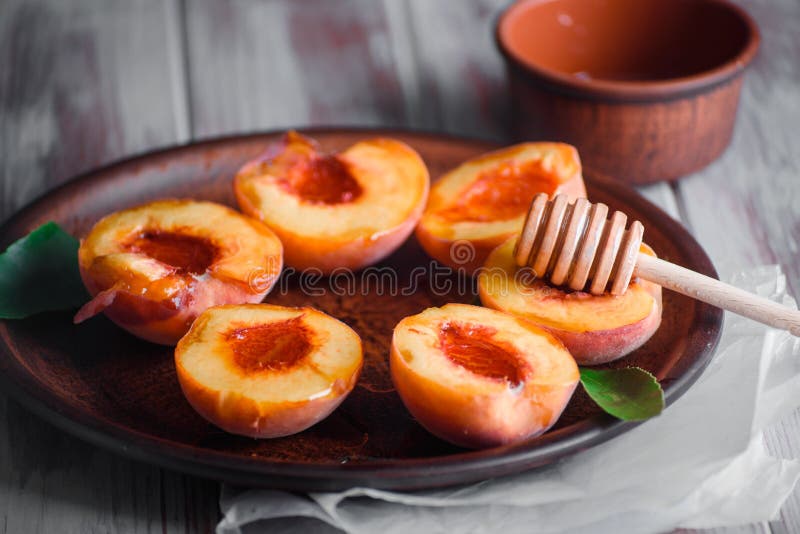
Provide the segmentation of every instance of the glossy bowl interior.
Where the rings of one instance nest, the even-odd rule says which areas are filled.
[[[506,53],[530,69],[561,79],[570,78],[579,84],[590,85],[594,82],[618,82],[633,84],[690,78],[738,68],[748,55],[754,54],[757,37],[755,25],[745,12],[725,0],[524,0],[515,4],[504,13],[498,24],[498,38]]]

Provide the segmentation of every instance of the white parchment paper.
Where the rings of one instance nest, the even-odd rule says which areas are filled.
[[[762,431],[800,406],[800,340],[789,335],[728,313],[721,343],[709,367],[691,389],[659,416],[610,441],[542,469],[453,489],[406,493],[354,488],[344,492],[301,495],[284,492],[223,487],[221,506],[224,516],[217,529],[220,534],[251,532],[332,531],[329,525],[348,532],[392,534],[447,532],[560,532],[589,533],[662,532],[678,527],[705,528],[765,521],[775,518],[800,475],[800,460],[775,458],[766,451]],[[772,266],[742,272],[732,282],[737,286],[794,306],[794,301],[786,295],[785,278],[778,267]]]

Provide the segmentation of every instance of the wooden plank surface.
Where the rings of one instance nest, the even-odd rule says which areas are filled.
[[[195,137],[205,137],[227,133],[305,125],[343,124],[356,125],[402,125],[405,117],[400,83],[395,72],[392,46],[383,5],[379,2],[360,0],[285,2],[218,2],[214,0],[198,0],[187,3],[186,17],[191,105]]]
[[[767,263],[780,263],[787,273],[790,286],[796,295],[800,289],[800,169],[800,142],[794,132],[800,121],[800,31],[800,3],[793,0],[741,0],[743,4],[758,22],[762,30],[762,46],[758,57],[747,74],[733,143],[724,156],[703,171],[680,181],[678,190],[696,237],[712,256],[725,275],[738,268]]]
[[[415,91],[406,96],[412,126],[481,138],[501,140],[507,139],[508,105],[505,89],[505,70],[495,49],[491,27],[495,15],[508,3],[504,0],[473,0],[457,2],[430,2],[426,0],[409,0],[408,9],[407,50],[398,50],[411,56],[417,69],[412,76],[418,86]]]
[[[778,263],[784,269],[791,294],[800,296],[800,181],[800,142],[795,132],[800,121],[800,25],[800,3],[795,0],[739,0],[740,4],[755,18],[762,32],[762,45],[759,55],[746,76],[735,134],[731,146],[722,158],[703,171],[682,180],[677,189],[679,202],[696,237],[717,265],[721,276],[726,277],[741,269],[756,265]],[[767,450],[781,457],[800,458],[800,411],[768,431],[766,435]],[[800,489],[796,488],[782,509],[780,520],[771,523],[772,532],[788,533],[800,532]]]
[[[349,0],[258,0],[41,1],[7,0],[0,5],[0,60],[14,68],[0,69],[0,218],[66,177],[109,160],[151,147],[221,134],[301,125],[344,124],[408,126],[499,140],[507,139],[507,112],[502,65],[493,45],[490,24],[506,0]],[[800,234],[800,151],[792,129],[799,119],[800,4],[795,0],[742,0],[764,29],[764,48],[744,87],[743,108],[733,146],[721,161],[674,186],[663,184],[643,188],[641,192],[692,229],[725,275],[737,266],[781,261],[795,293],[800,286],[800,267],[797,263]],[[216,484],[116,458],[61,434],[0,395],[0,523],[8,531],[208,531],[217,514]],[[796,415],[768,436],[769,448],[784,456],[800,457],[800,415]],[[800,494],[796,491],[778,522],[716,532],[800,532]]]
[[[176,73],[183,61],[174,39],[179,14],[174,3],[152,0],[131,2],[127,0],[82,2],[7,0],[0,4],[0,174],[0,218],[6,217],[29,200],[71,176],[117,158],[158,146],[186,140],[187,128],[182,85],[176,88]],[[218,485],[128,460],[91,446],[52,427],[0,393],[0,532],[18,533],[159,532],[210,531],[217,519]]]

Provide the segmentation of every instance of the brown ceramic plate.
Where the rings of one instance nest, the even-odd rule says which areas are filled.
[[[308,290],[324,286],[325,281],[305,281],[305,292],[297,276],[287,276],[266,300],[285,305],[313,305],[349,324],[364,338],[365,365],[359,384],[342,406],[323,422],[293,437],[258,441],[224,433],[203,420],[184,399],[176,379],[171,350],[135,339],[101,316],[76,327],[71,321],[72,313],[46,313],[21,321],[0,321],[0,379],[13,396],[56,425],[87,440],[129,456],[163,466],[241,484],[296,490],[338,490],[357,485],[393,489],[415,489],[471,482],[541,466],[605,441],[633,426],[603,415],[579,390],[556,426],[543,437],[514,445],[479,451],[462,450],[432,437],[411,418],[393,389],[386,364],[392,328],[403,317],[449,301],[475,302],[470,281],[449,276],[450,286],[434,287],[435,269],[413,238],[381,265],[397,270],[401,287],[416,266],[427,270],[418,287],[402,296],[387,290],[380,294],[374,281],[361,280],[354,294],[311,296]],[[2,248],[42,223],[53,219],[77,236],[83,236],[97,219],[112,211],[162,197],[193,197],[233,204],[231,177],[242,163],[260,153],[277,132],[214,140],[160,151],[124,161],[78,178],[29,205],[3,226],[0,241]],[[654,373],[663,385],[668,403],[676,399],[694,382],[710,358],[721,331],[721,311],[670,292],[665,292],[663,323],[653,339],[618,365],[637,365]],[[647,242],[664,258],[714,277],[716,271],[700,246],[678,223],[626,186],[586,172],[589,196],[644,222]],[[421,153],[434,177],[472,156],[497,147],[491,143],[432,134],[390,130],[331,129],[307,131],[329,150],[345,148],[356,140],[376,135],[391,136],[407,142]]]

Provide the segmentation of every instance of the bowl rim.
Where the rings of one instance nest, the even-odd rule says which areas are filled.
[[[761,34],[753,18],[741,7],[728,0],[699,0],[710,4],[718,5],[734,14],[745,24],[747,31],[747,42],[739,53],[713,68],[695,74],[663,80],[649,80],[621,81],[598,79],[584,79],[553,69],[545,67],[515,55],[503,40],[501,28],[512,12],[524,5],[533,4],[555,3],[561,0],[516,0],[503,9],[496,17],[494,27],[494,37],[496,46],[509,66],[527,76],[529,80],[559,91],[579,96],[608,100],[633,101],[647,101],[662,100],[683,97],[707,90],[724,83],[741,74],[757,55],[761,40]]]

